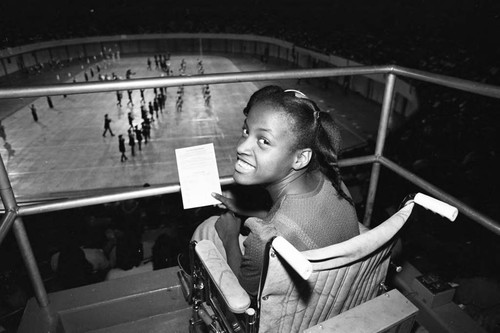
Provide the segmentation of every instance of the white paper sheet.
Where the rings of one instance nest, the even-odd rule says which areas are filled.
[[[213,143],[177,149],[175,150],[182,197],[184,209],[206,206],[211,205],[221,203],[210,195],[213,192],[221,194],[221,190],[214,147]]]

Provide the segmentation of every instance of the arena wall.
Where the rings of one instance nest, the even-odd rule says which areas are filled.
[[[62,66],[69,61],[77,59],[85,60],[96,59],[117,54],[126,55],[165,53],[232,54],[244,54],[258,57],[263,61],[278,60],[288,64],[293,68],[317,68],[359,66],[364,65],[337,56],[324,54],[296,46],[291,43],[277,39],[263,36],[232,34],[197,34],[178,33],[170,34],[122,35],[80,38],[48,41],[0,50],[0,77],[20,71],[34,74],[43,67],[50,66]],[[326,87],[333,82],[344,86],[349,90],[354,91],[378,104],[382,103],[385,84],[385,79],[383,75],[350,76],[347,80],[341,77],[314,79],[317,83]],[[418,100],[413,86],[405,81],[398,79],[396,83],[393,110],[404,118],[409,117],[418,110]]]

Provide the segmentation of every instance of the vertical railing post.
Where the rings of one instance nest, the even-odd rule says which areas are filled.
[[[47,307],[49,303],[47,294],[37,264],[36,259],[33,253],[25,228],[21,217],[17,217],[13,225],[13,231],[19,246],[22,258],[28,271],[31,282],[33,286],[34,292],[39,305],[42,307]]]
[[[0,222],[0,245],[13,223],[17,214],[18,208],[8,175],[4,164],[3,159],[0,154],[0,196],[2,200],[5,209],[5,213]]]
[[[34,290],[36,299],[41,307],[46,307],[48,304],[48,297],[33,253],[21,217],[9,218],[13,215],[17,215],[18,207],[3,160],[0,155],[0,195],[6,211],[6,218],[2,219],[2,223],[0,226],[0,244],[3,239],[10,228],[12,226],[22,256],[29,274]]]
[[[385,144],[387,133],[391,108],[396,76],[390,72],[386,79],[386,83],[378,132],[374,155],[377,159],[382,155]],[[369,227],[371,222],[371,217],[377,189],[380,172],[380,163],[376,160],[372,166],[370,181],[366,204],[365,214],[363,222],[365,226]]]

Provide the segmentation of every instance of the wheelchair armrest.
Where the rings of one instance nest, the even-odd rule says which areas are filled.
[[[237,278],[225,260],[212,242],[208,240],[201,240],[195,245],[195,250],[202,263],[220,294],[223,298],[230,311],[234,313],[244,313],[250,306],[250,297],[241,286]]]

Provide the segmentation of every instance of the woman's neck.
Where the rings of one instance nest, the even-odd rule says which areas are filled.
[[[302,194],[310,192],[317,186],[319,179],[315,173],[311,173],[304,170],[296,171],[289,174],[289,175],[278,182],[266,186],[266,189],[270,195],[273,203],[276,203],[279,199],[288,194]]]

